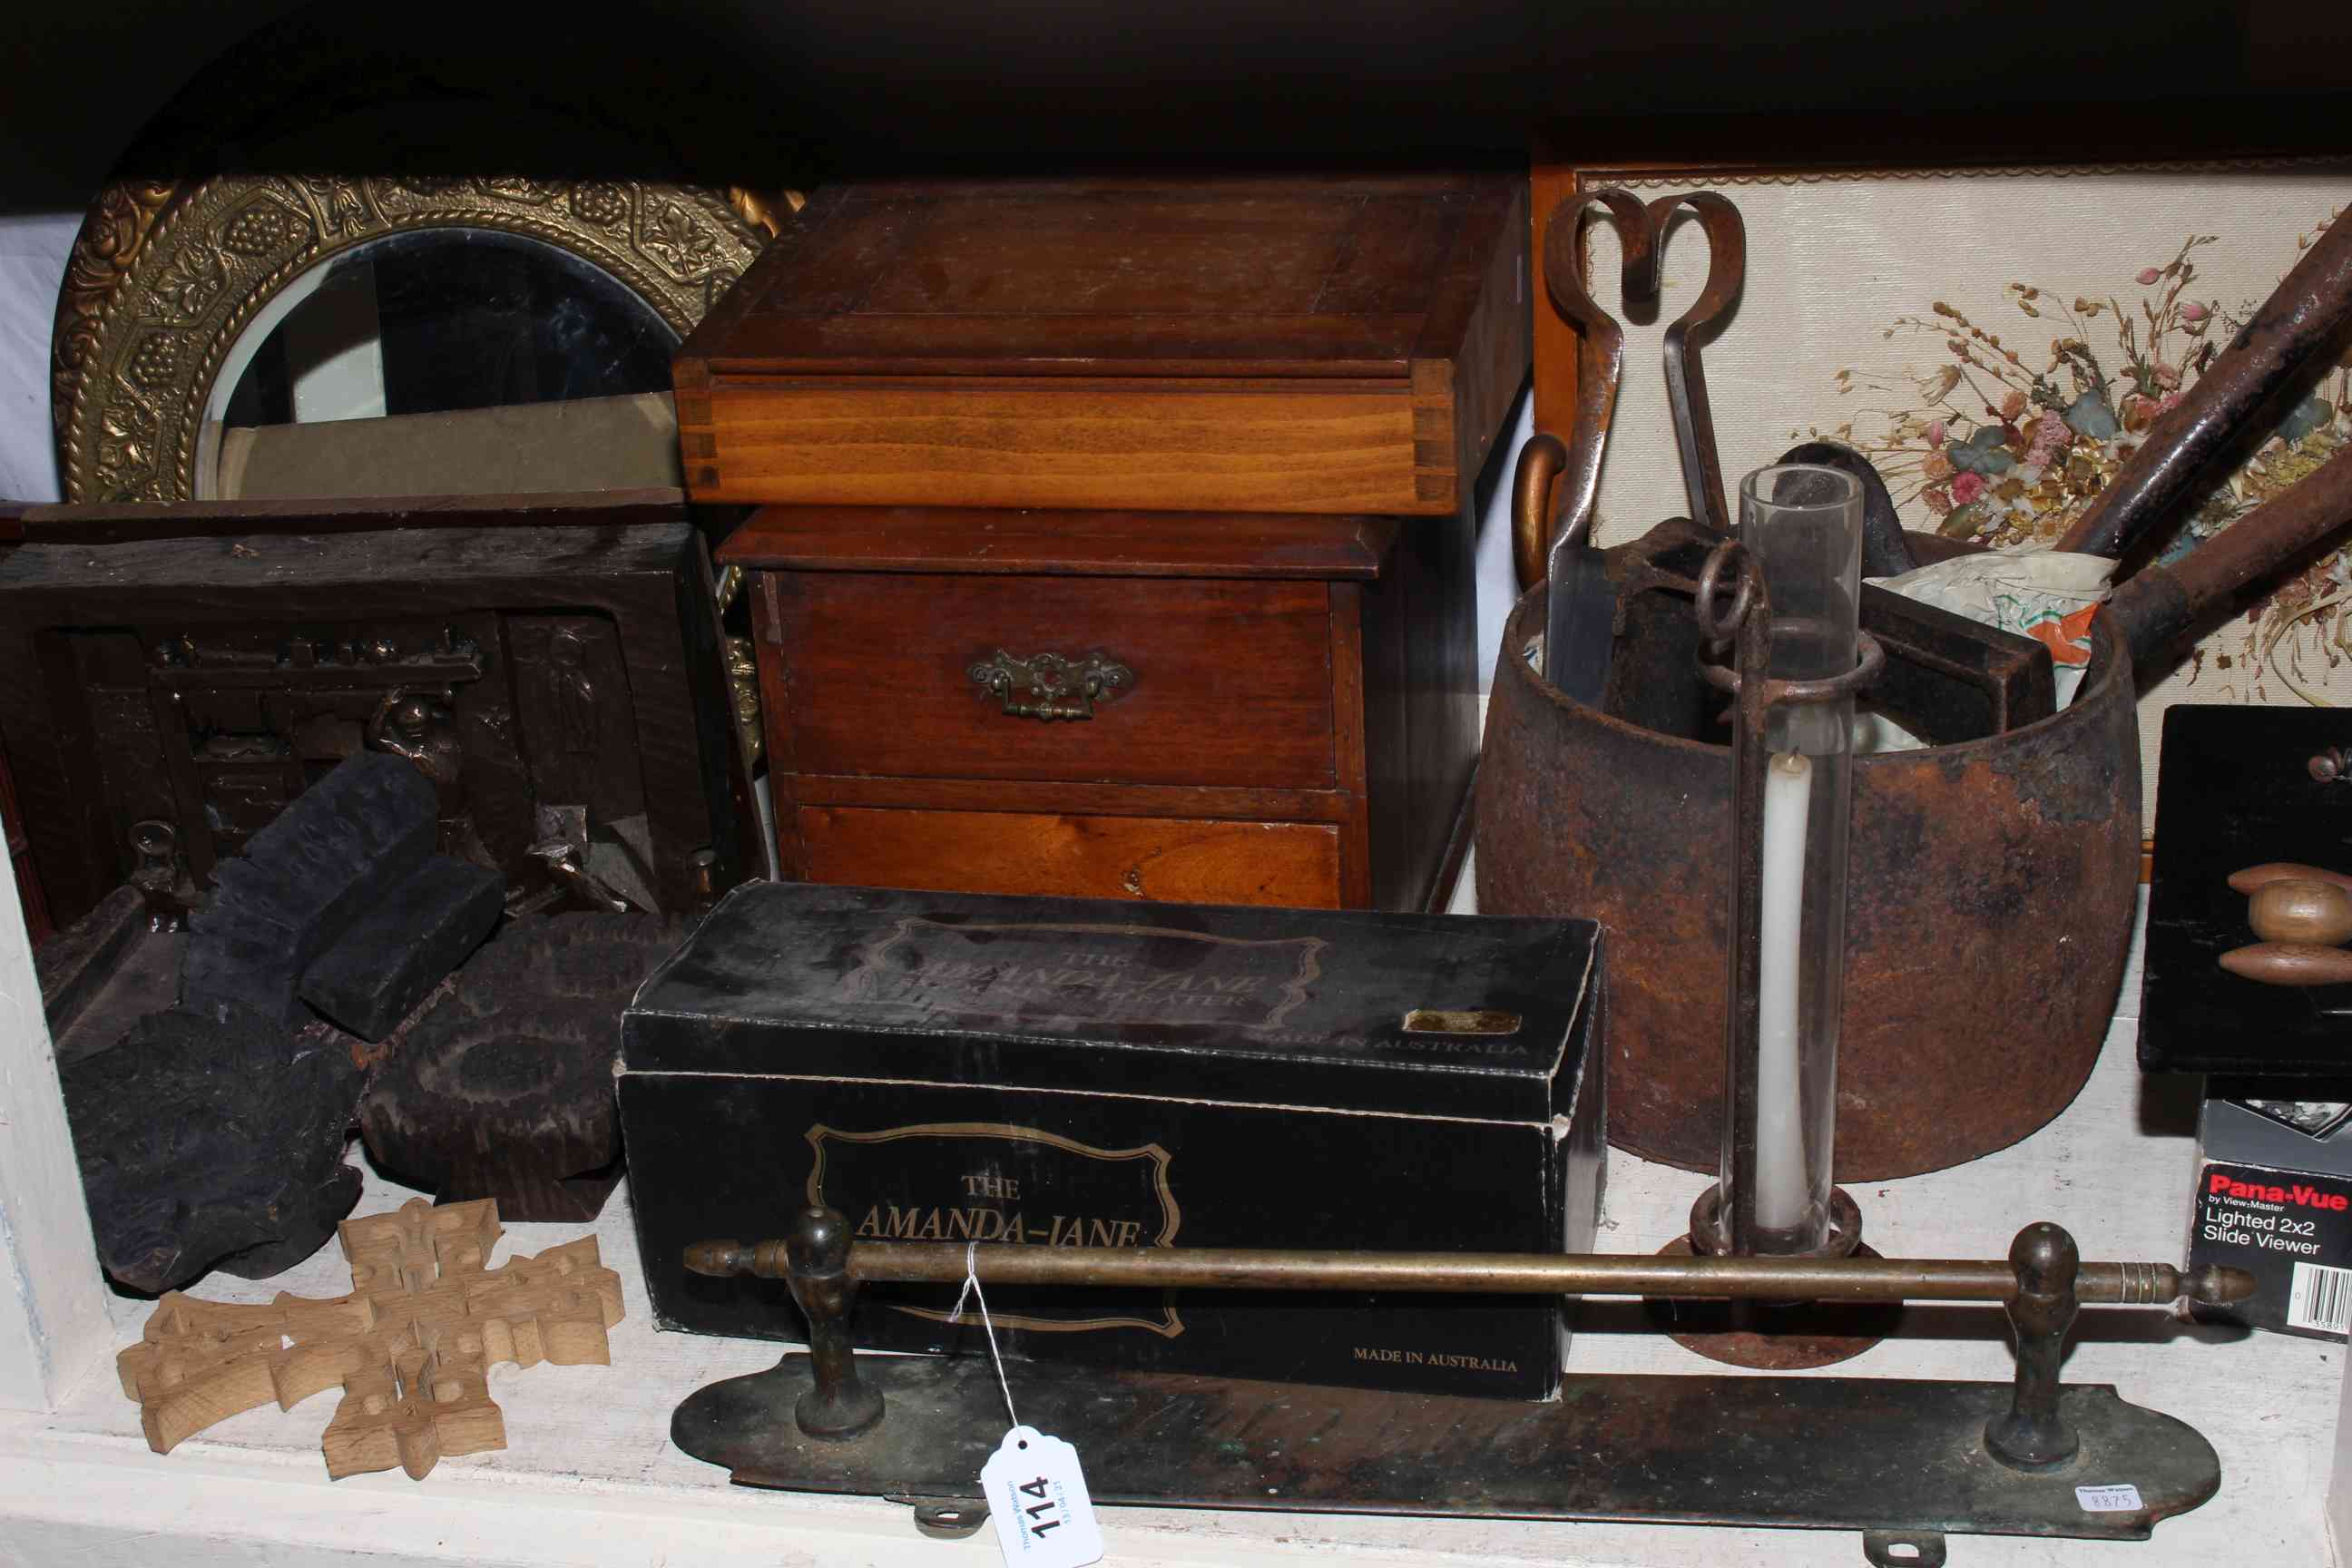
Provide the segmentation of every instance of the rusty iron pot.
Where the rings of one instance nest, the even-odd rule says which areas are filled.
[[[2100,1052],[2127,954],[2141,838],[2136,679],[2177,658],[2200,626],[2352,521],[2352,450],[2169,564],[2147,565],[2117,589],[2094,624],[2093,660],[2072,704],[2048,719],[1980,740],[1855,760],[1835,1164],[1840,1180],[1864,1182],[1939,1170],[2007,1146],[2050,1121],[2074,1098]],[[1545,625],[1546,484],[1520,474],[1514,550],[1526,592],[1505,629],[1477,783],[1477,893],[1487,913],[1593,916],[1610,929],[1610,1141],[1638,1154],[1698,1171],[1717,1163],[1726,1059],[1726,937],[1732,776],[1729,748],[1643,728],[1576,701],[1540,678],[1522,655]],[[2121,555],[2147,545],[2250,426],[2333,349],[2352,315],[2352,223],[2327,229],[2175,408],[2161,417],[2061,548]],[[1581,505],[1588,505],[1613,394],[1614,373],[1582,383],[1596,401],[1579,414]],[[1607,552],[1622,632],[1629,598],[1660,579],[1642,541]],[[1552,245],[1546,272],[1555,301],[1590,307],[1580,279],[1551,268],[1576,247]],[[1626,670],[1622,656],[1612,679],[1637,689],[1667,674],[1664,666]],[[1951,546],[1916,536],[1912,553],[1928,560]]]
[[[1854,773],[1844,1012],[1838,1064],[1837,1178],[1851,1183],[1911,1175],[1962,1163],[2017,1142],[2054,1118],[2079,1091],[2101,1049],[2126,961],[2139,867],[2141,799],[2132,658],[2105,618],[2095,625],[2095,659],[2072,705],[2052,718],[1988,740],[1858,758]],[[1476,894],[1484,913],[1591,916],[1608,927],[1609,1139],[1621,1149],[1690,1170],[1713,1170],[1718,1157],[1725,1056],[1725,946],[1732,775],[1729,748],[1655,732],[1578,703],[1541,679],[1523,655],[1545,626],[1546,591],[1540,583],[1520,599],[1504,632],[1477,783]]]

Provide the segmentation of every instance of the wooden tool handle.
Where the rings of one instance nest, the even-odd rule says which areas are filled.
[[[2290,986],[2315,986],[2352,983],[2352,952],[2338,948],[2291,942],[2266,942],[2235,949],[2221,955],[2219,962],[2227,972],[2264,984]]]
[[[2138,447],[2057,546],[2063,551],[2120,555],[2158,529],[2176,523],[2198,493],[2197,486],[2252,418],[2314,355],[2328,352],[2352,309],[2352,226],[2334,225],[2315,237],[2291,272],[2177,405],[2152,426]]]
[[[2098,614],[2125,637],[2136,665],[2148,666],[2178,651],[2210,614],[2236,607],[2242,594],[2305,552],[2326,542],[2352,521],[2352,451],[2339,449],[2318,469],[2171,564],[2150,563],[2118,588]]]

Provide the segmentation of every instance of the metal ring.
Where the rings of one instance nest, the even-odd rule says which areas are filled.
[[[1821,702],[1855,692],[1873,685],[1884,671],[1885,657],[1882,645],[1871,633],[1857,633],[1857,662],[1853,669],[1838,676],[1804,680],[1786,679],[1768,681],[1763,694],[1767,707],[1786,702]],[[1699,668],[1702,678],[1717,689],[1738,696],[1741,689],[1741,679],[1735,668],[1702,663]]]
[[[913,1505],[913,1521],[919,1532],[929,1538],[941,1540],[961,1540],[973,1535],[988,1522],[991,1511],[984,1500],[978,1499],[899,1499]]]
[[[1857,661],[1854,668],[1836,676],[1808,679],[1775,680],[1769,682],[1764,696],[1765,704],[1822,702],[1848,696],[1872,685],[1883,672],[1885,658],[1882,645],[1871,633],[1857,633]]]
[[[1757,586],[1757,573],[1744,546],[1738,539],[1727,539],[1712,549],[1698,578],[1694,611],[1703,640],[1710,646],[1730,640],[1752,607]],[[1713,607],[1720,591],[1722,573],[1734,569],[1739,574],[1727,616],[1717,617]]]
[[[1948,1561],[1947,1539],[1941,1531],[1873,1529],[1864,1531],[1864,1549],[1866,1561],[1875,1568],[1943,1568]]]

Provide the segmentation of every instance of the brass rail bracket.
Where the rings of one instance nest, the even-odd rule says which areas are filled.
[[[2060,1384],[2062,1344],[2080,1305],[2237,1300],[2252,1285],[2241,1271],[2080,1262],[2072,1238],[2054,1224],[2027,1226],[2003,1262],[1307,1253],[849,1244],[838,1215],[811,1208],[783,1241],[699,1243],[687,1250],[688,1268],[701,1274],[788,1279],[808,1319],[811,1352],[789,1352],[774,1369],[705,1386],[677,1408],[672,1441],[748,1486],[887,1498],[912,1505],[926,1534],[968,1533],[986,1520],[976,1478],[1005,1429],[1004,1399],[987,1355],[858,1358],[850,1352],[846,1314],[859,1280],[961,1279],[968,1263],[983,1281],[1303,1289],[1339,1284],[1388,1289],[2000,1301],[2020,1344],[2014,1384],[1715,1376],[1570,1375],[1558,1402],[1541,1405],[1008,1362],[1004,1372],[1023,1421],[1073,1443],[1087,1458],[1096,1504],[1856,1530],[1869,1562],[1941,1563],[1948,1532],[2136,1541],[2219,1491],[2219,1455],[2201,1435],[2178,1419],[2123,1402],[2112,1386]],[[2137,1506],[2109,1508],[2125,1487]]]

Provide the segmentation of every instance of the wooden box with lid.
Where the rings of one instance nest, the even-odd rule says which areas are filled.
[[[1329,179],[847,184],[818,193],[681,347],[674,378],[688,488],[706,501],[1456,514],[1528,369],[1526,179],[1481,174]]]
[[[792,879],[1212,902],[1415,909],[1444,889],[1448,843],[1476,755],[1473,500],[1529,364],[1523,179],[1426,174],[1378,179],[851,185],[817,198],[680,351],[677,374],[685,471],[698,500],[765,503],[718,557],[750,573],[782,867]]]

